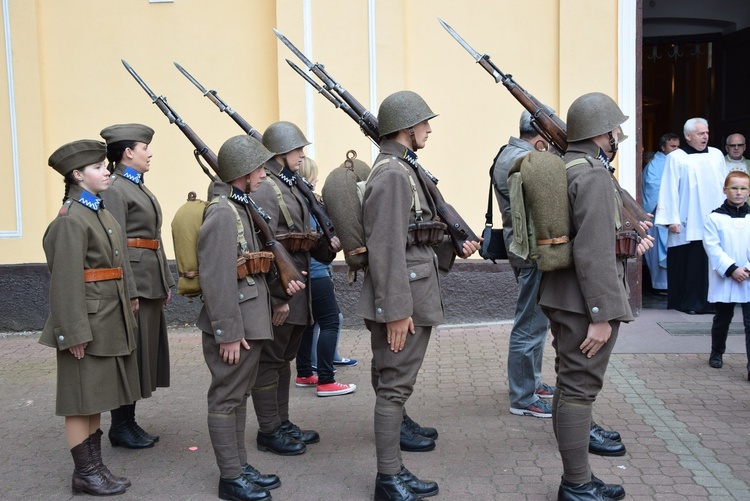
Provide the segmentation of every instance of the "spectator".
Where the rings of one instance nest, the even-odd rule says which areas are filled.
[[[727,152],[725,159],[729,171],[737,170],[748,173],[750,172],[750,161],[743,157],[746,149],[746,141],[744,136],[738,133],[734,133],[727,137],[725,148]]]

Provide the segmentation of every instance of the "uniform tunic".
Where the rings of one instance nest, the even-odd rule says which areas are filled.
[[[41,344],[57,348],[57,391],[56,414],[65,416],[92,415],[133,403],[141,397],[138,376],[137,360],[133,353],[136,347],[135,320],[131,311],[126,281],[122,279],[84,283],[84,269],[127,268],[119,224],[101,204],[97,207],[78,202],[84,194],[80,186],[70,186],[69,196],[45,233],[43,243],[50,274],[50,313],[39,340]],[[78,360],[69,352],[69,348],[88,342],[84,357]]]
[[[254,230],[245,195],[229,185],[218,182],[213,185],[212,199],[218,202],[208,206],[200,232],[198,247],[199,275],[204,304],[196,324],[203,332],[204,357],[212,375],[212,380],[208,393],[208,412],[226,414],[230,413],[247,398],[256,378],[260,353],[264,340],[272,339],[270,297],[265,275],[249,275],[242,280],[237,277],[237,260],[241,253],[238,243],[237,215],[228,204],[234,204],[243,226],[249,252],[261,251],[261,247]],[[219,355],[219,344],[234,342],[246,338],[251,350],[240,349],[240,364],[228,366]]]
[[[136,316],[138,324],[138,357],[142,396],[147,399],[157,387],[168,387],[170,383],[168,337],[163,303],[168,291],[175,283],[169,267],[161,239],[162,214],[160,206],[156,198],[143,183],[143,176],[118,163],[111,178],[110,188],[101,194],[109,210],[123,229],[123,245],[126,246],[126,238],[140,238],[160,241],[159,250],[131,247],[127,249],[131,272],[128,283],[131,298],[139,298],[139,310]]]

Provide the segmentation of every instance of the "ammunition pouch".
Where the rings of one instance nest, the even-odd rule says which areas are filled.
[[[445,223],[438,221],[420,221],[408,225],[407,242],[407,248],[416,245],[436,246],[443,243],[447,227]]]
[[[634,231],[621,231],[616,233],[615,249],[616,257],[622,260],[637,257],[637,247],[641,240],[641,237]]]
[[[263,251],[265,252],[245,252],[242,256],[238,257],[237,264],[237,279],[243,279],[250,275],[266,274],[270,269],[271,262],[275,259],[273,253]]]
[[[321,234],[317,232],[304,233],[290,232],[291,233],[277,234],[276,237],[277,241],[289,252],[293,253],[302,252],[309,252],[312,248],[316,246],[321,236]]]

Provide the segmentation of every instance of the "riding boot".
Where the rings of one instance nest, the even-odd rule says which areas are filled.
[[[101,452],[101,439],[103,432],[98,428],[97,431],[89,437],[89,441],[93,460],[99,465],[100,471],[103,475],[114,483],[124,485],[126,488],[132,485],[131,481],[127,478],[113,475],[103,462]]]
[[[124,485],[115,483],[104,476],[99,466],[92,456],[92,447],[90,443],[90,436],[83,442],[70,449],[73,459],[75,467],[72,477],[72,490],[74,494],[86,493],[91,495],[104,496],[114,495],[123,493],[127,490]]]
[[[130,411],[127,405],[111,410],[112,423],[108,435],[110,442],[113,447],[121,446],[126,448],[135,449],[139,449],[153,447],[155,443],[153,440],[148,440],[142,437],[138,434],[130,427],[129,416]]]

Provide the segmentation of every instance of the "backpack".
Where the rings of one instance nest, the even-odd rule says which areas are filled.
[[[509,250],[520,257],[536,263],[540,271],[551,271],[571,268],[573,264],[572,244],[567,189],[566,165],[559,156],[547,152],[532,152],[517,160],[509,172],[508,183],[512,218],[513,238]]]
[[[172,234],[178,273],[177,293],[188,298],[193,298],[201,294],[201,289],[198,273],[198,258],[197,251],[200,228],[203,222],[206,209],[211,205],[218,202],[218,198],[208,201],[197,199],[196,193],[191,191],[188,195],[186,203],[177,210],[171,224]],[[247,249],[247,242],[244,236],[244,229],[238,211],[231,202],[229,205],[236,215],[238,232],[238,243],[243,249]]]

